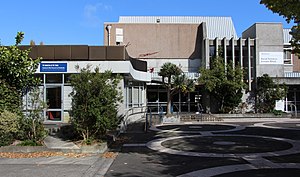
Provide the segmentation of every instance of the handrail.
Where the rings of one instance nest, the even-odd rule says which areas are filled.
[[[144,106],[140,107],[133,107],[128,109],[125,113],[123,117],[123,119],[121,119],[121,123],[120,121],[119,125],[121,128],[120,132],[122,132],[122,133],[126,131],[128,124],[129,119],[128,118],[132,115],[138,113],[146,113],[146,111],[144,111],[144,108],[147,108],[147,106]],[[141,109],[141,111],[139,112],[134,112],[135,109]],[[122,126],[123,124],[123,128]]]

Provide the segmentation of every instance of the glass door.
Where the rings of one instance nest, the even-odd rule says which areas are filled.
[[[47,106],[46,117],[46,121],[62,121],[62,86],[60,85],[46,85],[46,98]]]

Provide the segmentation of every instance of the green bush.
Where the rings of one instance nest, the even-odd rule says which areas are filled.
[[[0,135],[0,148],[2,146],[6,146],[12,144],[12,143],[14,139],[12,135],[10,134],[4,134]]]
[[[46,137],[47,133],[42,122],[43,121],[38,121],[33,119],[27,118],[25,118],[21,120],[21,128],[22,132],[21,139],[26,140],[30,140],[36,142],[40,142]]]
[[[21,126],[23,134],[23,139],[28,140],[30,140],[34,142],[41,142],[46,135],[47,134],[44,128],[43,122],[43,118],[42,114],[43,110],[46,106],[42,99],[41,98],[41,92],[38,87],[34,87],[29,93],[30,110],[28,110],[28,112],[27,116],[22,119],[21,122]]]
[[[18,143],[18,146],[42,146],[42,144],[33,140],[26,140],[22,141],[19,145]]]
[[[75,74],[71,76],[71,83],[73,90],[70,95],[72,98],[72,108],[70,112],[72,118],[71,120],[74,127],[77,132],[83,137],[84,141],[86,141],[92,138],[96,139],[101,139],[105,134],[107,130],[111,130],[116,128],[118,121],[117,112],[118,104],[122,99],[122,95],[117,85],[120,83],[120,75],[114,75],[111,71],[106,71],[102,74],[97,66],[93,72],[88,65],[87,68],[80,69],[80,74]]]
[[[7,84],[4,80],[1,80],[1,75],[0,78],[0,111],[7,110],[13,112],[18,109],[19,109],[21,103],[20,100],[20,96],[16,90],[12,87]]]
[[[0,138],[1,136],[0,142],[0,146],[8,145],[12,143],[12,142],[16,137],[20,129],[20,125],[19,122],[20,118],[18,114],[10,112],[11,111],[4,110],[4,111],[0,113]]]
[[[283,111],[279,110],[275,110],[275,109],[272,111],[274,115],[278,116],[283,114]]]

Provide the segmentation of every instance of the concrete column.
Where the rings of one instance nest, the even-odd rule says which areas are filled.
[[[223,38],[223,48],[224,60],[225,70],[225,74],[227,71],[227,47],[226,42],[226,38],[227,37]]]
[[[247,52],[248,56],[248,81],[249,79],[248,85],[249,87],[249,91],[251,91],[251,57],[250,42],[250,38],[247,38],[247,46],[248,54]]]
[[[239,55],[240,61],[240,65],[242,69],[243,67],[243,43],[242,38],[239,38],[239,43],[240,57]]]
[[[232,62],[233,66],[233,70],[235,67],[235,47],[234,42],[235,44],[235,40],[232,36],[231,41],[232,54],[232,58],[233,64]]]
[[[216,56],[220,55],[219,54],[219,42],[218,38],[215,38],[215,44]]]
[[[210,68],[210,52],[209,39],[205,38],[207,39],[204,39],[205,57],[204,55],[205,59],[205,68],[208,69]]]

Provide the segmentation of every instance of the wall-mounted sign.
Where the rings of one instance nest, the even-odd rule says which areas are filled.
[[[67,72],[67,63],[40,63],[40,72]]]
[[[259,64],[284,64],[283,61],[283,52],[259,52]]]

